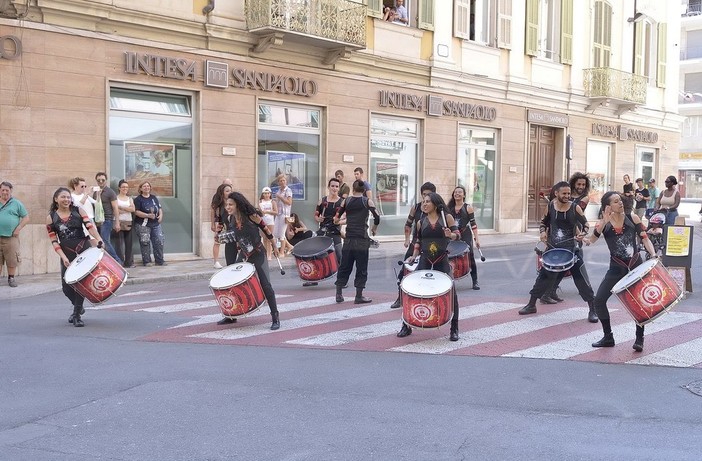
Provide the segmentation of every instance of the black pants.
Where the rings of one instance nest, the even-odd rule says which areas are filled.
[[[270,281],[270,276],[268,263],[266,253],[262,246],[260,246],[247,258],[247,262],[254,264],[261,286],[270,309],[271,315],[278,312],[276,299],[274,291]],[[243,251],[239,255],[239,261],[243,261],[244,257]]]
[[[62,290],[64,294],[69,300],[74,307],[82,308],[84,303],[84,297],[72,288],[73,287],[65,282],[65,274],[67,269],[61,260],[60,264],[61,268],[61,274]]]
[[[471,266],[470,272],[471,278],[473,283],[477,283],[477,267],[474,250],[473,241],[472,237],[468,240],[463,239],[469,246],[470,251],[469,254],[469,259]]]
[[[340,265],[341,264],[342,250],[342,240],[340,235],[336,234],[330,234],[322,231],[318,231],[316,236],[325,236],[333,239],[333,241],[335,254],[337,259],[337,263]]]
[[[368,276],[368,267],[370,240],[362,238],[347,238],[344,243],[342,249],[341,263],[337,275],[337,279],[335,283],[336,287],[341,287],[346,286],[355,263],[356,269],[354,282],[354,286],[361,289],[365,288]]]
[[[237,242],[225,243],[225,257],[226,265],[234,264],[237,260],[238,255]]]
[[[612,296],[611,290],[621,279],[629,273],[629,269],[620,264],[610,260],[610,265],[596,293],[594,301],[594,306],[598,317],[602,322],[604,328],[609,325],[610,316],[608,311],[607,304],[608,299]],[[645,327],[636,325],[636,336],[643,336]],[[606,333],[612,332],[611,330],[604,332]]]
[[[132,229],[128,230],[122,230],[117,233],[115,250],[117,254],[123,262],[124,267],[129,267],[134,264],[133,255],[133,238]]]
[[[580,252],[576,250],[576,262],[570,270],[574,282],[582,299],[588,303],[594,300],[594,293],[589,281],[582,257],[580,257]],[[546,293],[550,292],[557,280],[563,276],[563,272],[552,272],[542,267],[530,293],[533,299],[539,298]]]

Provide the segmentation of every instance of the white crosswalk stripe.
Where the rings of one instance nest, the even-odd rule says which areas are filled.
[[[600,329],[593,332],[576,336],[523,350],[507,354],[504,356],[558,359],[567,359],[593,350],[591,343],[598,340],[603,336]],[[649,334],[670,329],[688,323],[702,319],[702,315],[688,313],[670,312],[645,327],[645,333]],[[616,342],[625,342],[635,339],[635,324],[631,322],[613,327],[612,329]]]
[[[398,320],[342,330],[340,331],[287,341],[288,343],[295,344],[333,347],[358,341],[370,339],[387,335],[398,332],[401,326],[401,313],[398,309]],[[459,308],[459,318],[464,319],[471,318],[512,309],[522,306],[518,304],[506,303],[496,303],[491,302]],[[448,332],[448,325],[443,328]]]
[[[667,348],[636,359],[631,360],[626,363],[634,364],[657,365],[661,365],[677,367],[689,367],[702,362],[702,338],[698,338],[688,342]]]

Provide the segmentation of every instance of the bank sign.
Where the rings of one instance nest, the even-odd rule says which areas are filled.
[[[382,107],[387,107],[419,112],[426,113],[433,116],[452,116],[487,121],[492,121],[496,119],[496,108],[484,105],[467,103],[458,101],[444,100],[441,96],[431,95],[420,95],[381,90],[379,96],[380,97],[379,104]]]
[[[221,88],[225,89],[229,87],[256,90],[307,97],[314,96],[318,91],[318,84],[314,81],[297,77],[267,72],[260,72],[237,68],[231,68],[227,63],[209,60],[204,61],[204,69],[202,73],[199,72],[197,61],[149,54],[141,54],[133,52],[125,52],[125,72],[132,74],[145,74],[150,76],[180,80],[197,81],[200,75],[204,75],[204,83],[205,87]]]

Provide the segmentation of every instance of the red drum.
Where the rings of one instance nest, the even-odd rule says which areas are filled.
[[[422,328],[437,328],[447,323],[451,320],[453,312],[453,281],[451,277],[442,272],[427,270],[418,270],[403,278],[401,285],[401,294],[403,310],[403,320],[408,326]]]
[[[403,265],[403,276],[406,276],[414,272],[418,266],[419,258],[416,258],[413,263],[410,264],[405,262]]]
[[[127,278],[127,271],[108,254],[102,249],[91,247],[77,256],[71,263],[65,272],[64,279],[73,289],[94,305],[100,304],[110,298],[125,282]]]
[[[460,279],[469,274],[471,268],[469,255],[470,251],[469,245],[463,241],[450,241],[447,247],[448,255],[448,262],[451,267],[454,280]]]
[[[224,316],[231,318],[244,315],[256,310],[264,303],[265,297],[254,264],[242,262],[225,267],[214,274],[210,280],[210,288]]]
[[[631,271],[612,288],[611,292],[617,296],[620,301],[629,312],[638,325],[644,325],[652,321],[672,308],[683,296],[682,290],[659,259],[653,259],[643,263]]]
[[[334,242],[332,238],[326,237],[311,237],[300,242],[293,247],[292,253],[295,258],[299,274],[301,279],[307,281],[321,281],[332,277],[338,272],[338,263],[334,249]]]

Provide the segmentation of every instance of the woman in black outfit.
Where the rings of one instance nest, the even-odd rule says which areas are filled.
[[[247,262],[254,264],[261,286],[270,309],[272,319],[271,330],[276,330],[280,328],[279,314],[274,291],[270,282],[269,269],[266,252],[261,239],[260,231],[263,231],[268,239],[272,240],[273,236],[263,220],[260,212],[239,192],[232,192],[226,200],[225,207],[228,214],[228,224],[234,231],[236,243],[239,248],[239,260],[246,259]],[[216,323],[222,325],[236,322],[235,318],[225,317]]]
[[[416,270],[434,270],[444,272],[451,277],[451,268],[448,261],[447,248],[449,241],[458,241],[461,237],[452,215],[446,212],[446,206],[441,196],[433,192],[424,196],[422,203],[422,210],[425,215],[415,227],[414,238],[415,243],[413,253],[405,262],[412,263],[418,255],[420,258]],[[450,341],[459,341],[458,330],[459,309],[455,287],[453,287],[453,316],[451,322]],[[402,328],[396,337],[404,337],[412,334],[412,328],[403,322]]]
[[[637,240],[637,234],[641,239],[647,252],[654,258],[655,251],[638,216],[625,213],[621,196],[615,191],[609,191],[602,196],[601,203],[603,207],[602,217],[597,224],[593,233],[589,238],[584,240],[587,245],[594,243],[600,236],[604,236],[610,252],[610,265],[597,291],[594,301],[595,310],[602,325],[604,335],[602,339],[592,344],[593,347],[613,347],[615,342],[611,328],[610,318],[606,303],[612,294],[611,290],[616,284],[633,269],[643,262],[639,254],[639,246]],[[639,353],[643,350],[644,336],[644,327],[636,325],[636,339],[632,348]]]
[[[465,188],[461,186],[457,186],[454,190],[447,206],[448,212],[452,215],[461,234],[461,240],[468,244],[470,250],[469,254],[469,258],[471,266],[470,272],[472,281],[472,287],[474,291],[480,289],[477,276],[477,266],[474,253],[473,240],[475,240],[475,247],[480,248],[478,237],[477,226],[473,207],[465,202],[466,192]]]
[[[81,316],[85,312],[83,307],[84,297],[65,282],[65,273],[71,262],[81,253],[91,247],[90,238],[85,235],[83,226],[98,243],[98,247],[102,247],[103,241],[92,221],[87,215],[84,210],[73,205],[71,193],[68,188],[62,187],[55,191],[49,213],[46,219],[47,232],[54,249],[61,259],[61,272],[62,290],[73,306],[73,312],[68,321],[78,328],[84,326]]]

